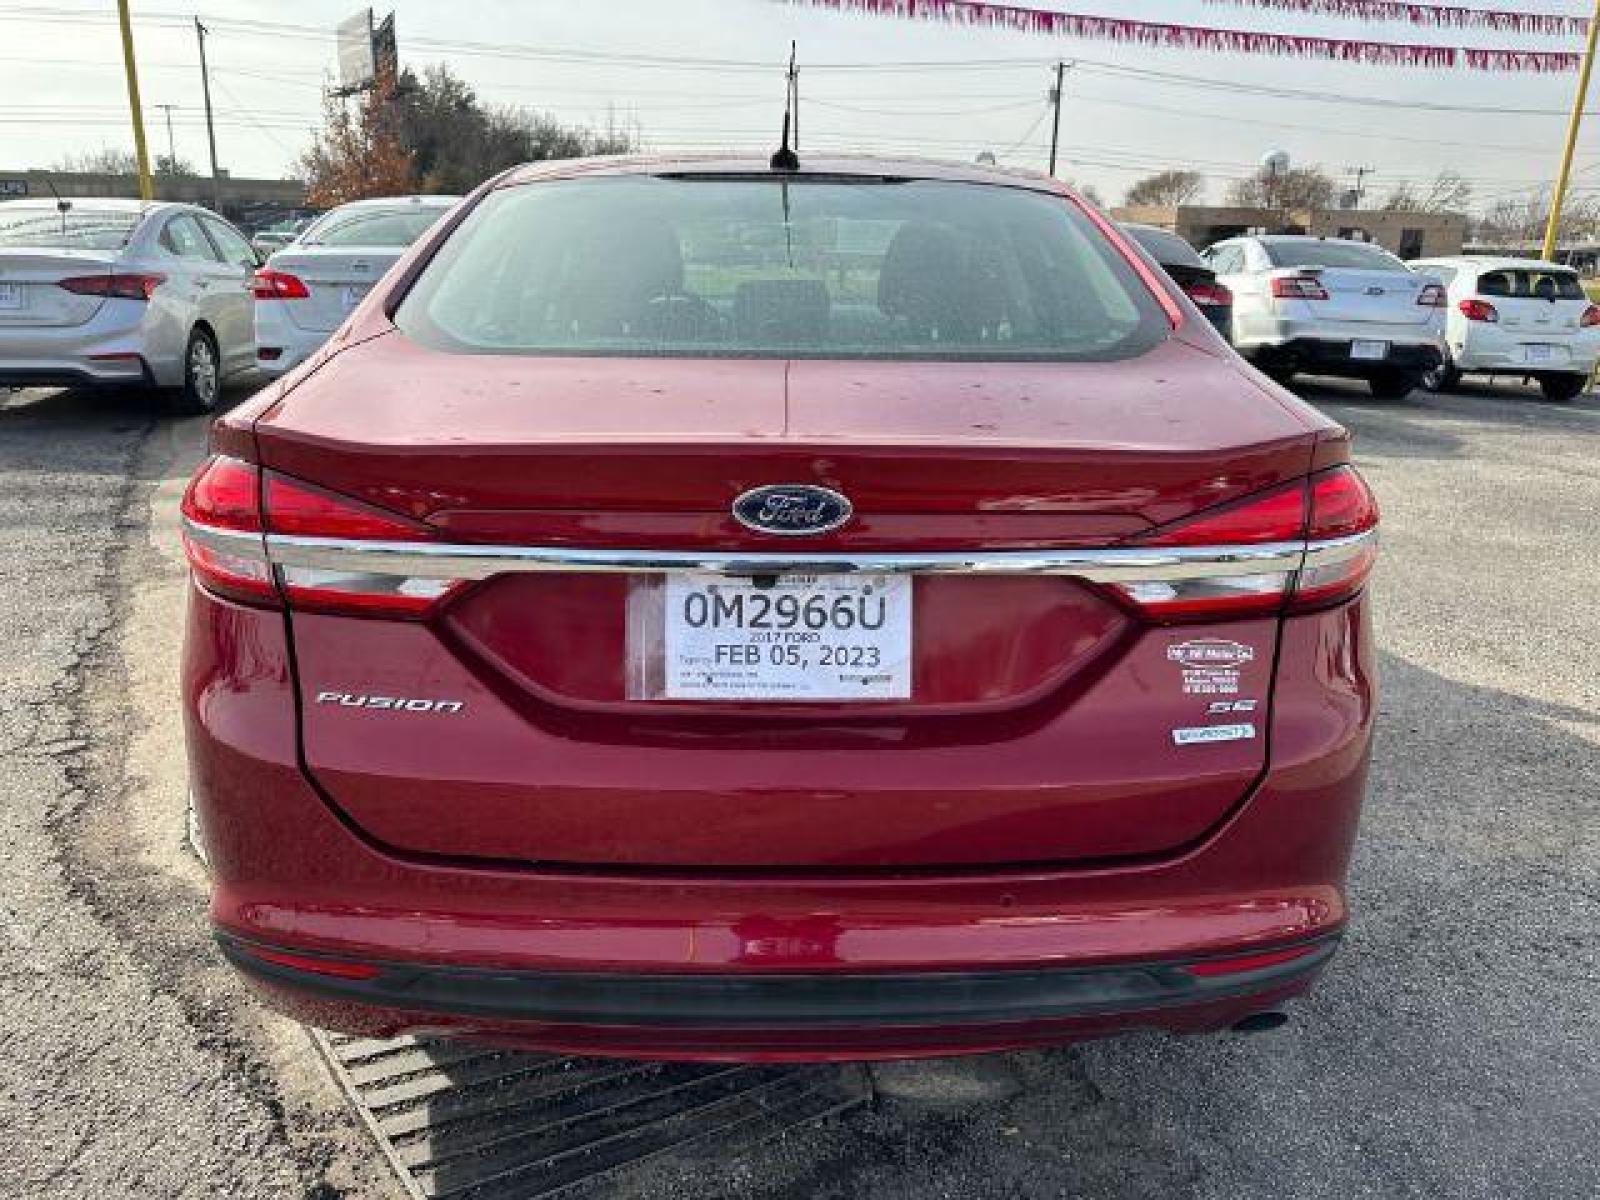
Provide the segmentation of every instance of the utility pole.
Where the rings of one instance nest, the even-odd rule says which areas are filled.
[[[1058,61],[1055,68],[1055,83],[1048,96],[1054,108],[1048,175],[1055,177],[1057,165],[1065,63]]]
[[[154,198],[154,190],[149,165],[136,67],[128,0],[118,0],[119,18],[127,85],[132,121],[140,198],[147,202]]]
[[[163,111],[167,128],[169,149],[168,160],[169,171],[174,170],[176,162],[174,138],[172,120],[172,112],[178,106],[171,104],[158,104],[153,106]]]
[[[1554,259],[1565,197],[1570,179],[1573,158],[1580,129],[1596,53],[1597,41],[1600,37],[1600,0],[1596,0],[1593,13],[1589,21],[1587,43],[1581,66],[1578,85],[1572,108],[1566,140],[1545,233],[1541,256],[1548,262]]]
[[[1367,175],[1374,173],[1374,169],[1366,166],[1347,167],[1347,170],[1355,176],[1355,185],[1353,191],[1355,199],[1354,207],[1359,210],[1364,196],[1364,180]]]
[[[220,214],[222,210],[220,182],[207,63],[205,39],[208,32],[197,16],[194,21],[198,40],[210,161],[212,188],[212,209]]]

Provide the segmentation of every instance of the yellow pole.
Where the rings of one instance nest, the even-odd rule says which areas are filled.
[[[1596,54],[1597,41],[1600,37],[1600,0],[1596,0],[1594,13],[1589,22],[1587,44],[1580,71],[1578,86],[1571,113],[1561,165],[1553,197],[1542,249],[1543,260],[1550,261],[1554,258],[1563,208],[1571,173],[1571,169]]]
[[[121,35],[136,154],[140,198],[146,202],[155,198],[147,151],[135,59],[128,0],[118,0]]]

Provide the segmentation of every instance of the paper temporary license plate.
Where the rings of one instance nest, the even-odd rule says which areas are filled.
[[[1373,340],[1358,340],[1352,341],[1350,349],[1350,358],[1357,360],[1382,360],[1388,358],[1389,348],[1389,343],[1385,341]]]
[[[24,307],[25,295],[22,284],[0,282],[0,310],[19,310]]]
[[[664,591],[663,696],[668,699],[804,701],[907,699],[912,687],[912,578],[898,575],[793,575],[760,582],[710,574],[684,572],[667,575]]]
[[[1555,356],[1555,347],[1549,344],[1524,344],[1523,349],[1525,361],[1532,363],[1543,363],[1550,362]]]

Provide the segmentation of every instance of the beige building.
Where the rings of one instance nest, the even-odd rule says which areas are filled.
[[[137,177],[128,175],[30,170],[11,171],[0,170],[0,199],[49,198],[55,193],[64,198],[113,197],[138,197]],[[225,174],[218,181],[222,212],[231,217],[256,208],[294,209],[304,205],[305,183],[297,180],[236,178]],[[212,207],[212,182],[209,176],[173,178],[158,175],[154,179],[156,199],[183,201]]]
[[[1279,210],[1239,207],[1184,205],[1120,207],[1113,209],[1113,216],[1120,221],[1152,225],[1175,232],[1200,249],[1224,238],[1254,233],[1303,234],[1313,236],[1340,237],[1373,242],[1405,259],[1459,254],[1463,250],[1467,221],[1464,214],[1360,209]]]

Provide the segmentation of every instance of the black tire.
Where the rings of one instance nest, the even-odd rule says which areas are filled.
[[[1546,399],[1552,402],[1563,403],[1571,402],[1584,392],[1590,379],[1585,375],[1570,373],[1555,373],[1538,376],[1539,385]]]
[[[221,397],[221,362],[215,338],[209,331],[203,328],[196,328],[191,332],[185,349],[183,361],[184,379],[181,386],[166,393],[165,400],[168,411],[181,415],[202,415],[216,411]]]
[[[1403,400],[1423,383],[1423,371],[1408,369],[1389,369],[1372,374],[1368,380],[1369,387],[1374,397],[1386,400]]]
[[[1435,367],[1424,372],[1422,379],[1423,388],[1433,393],[1448,393],[1458,391],[1462,378],[1462,372],[1446,357]]]

